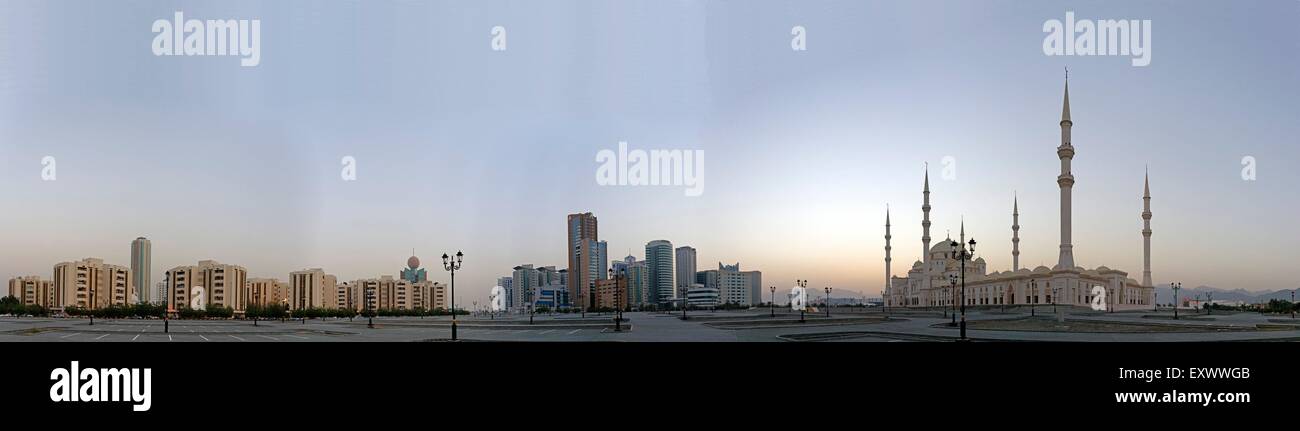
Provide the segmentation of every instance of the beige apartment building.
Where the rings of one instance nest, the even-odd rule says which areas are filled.
[[[289,304],[291,309],[295,310],[313,308],[329,308],[337,305],[337,279],[334,275],[326,274],[321,268],[313,268],[290,273],[290,287]]]
[[[49,302],[52,309],[59,309],[72,306],[91,309],[96,309],[114,305],[128,305],[136,302],[136,295],[132,288],[131,273],[128,267],[118,265],[106,264],[100,258],[87,258],[79,261],[63,262],[54,266],[54,276],[52,282],[52,297]]]
[[[290,293],[289,286],[280,280],[267,278],[251,278],[245,283],[250,307],[253,305],[264,307],[271,305],[289,304]]]
[[[23,276],[10,279],[8,285],[8,294],[19,300],[21,304],[28,305],[37,305],[49,308],[54,302],[53,280],[43,280],[38,276]]]
[[[241,266],[221,263],[211,260],[204,260],[193,266],[179,266],[167,271],[165,277],[166,304],[172,312],[191,306],[195,297],[195,287],[204,287],[204,302],[204,306],[219,306],[232,308],[235,313],[243,313],[249,302],[248,291],[245,287],[247,282],[247,270]]]
[[[410,310],[421,308],[428,310],[447,307],[448,298],[445,284],[430,281],[412,282],[396,279],[391,276],[383,276],[377,279],[363,279],[345,283],[338,290],[339,301],[345,301],[342,306],[351,308],[358,311],[387,309],[396,310]]]

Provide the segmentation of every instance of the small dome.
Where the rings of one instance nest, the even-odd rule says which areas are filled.
[[[1049,272],[1050,268],[1041,265],[1032,270],[1035,272]]]
[[[419,257],[413,256],[409,257],[407,261],[407,267],[413,270],[419,268],[420,262]]]
[[[913,268],[918,268],[922,266],[924,264],[919,260],[913,264]]]

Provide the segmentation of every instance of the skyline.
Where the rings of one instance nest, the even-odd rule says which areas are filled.
[[[697,249],[702,268],[719,261],[762,270],[768,284],[786,291],[796,278],[876,297],[884,283],[884,207],[891,211],[895,275],[920,258],[922,165],[931,164],[932,235],[936,242],[963,223],[993,271],[1011,268],[1012,199],[1018,199],[1021,267],[1052,266],[1057,254],[1055,160],[1063,67],[1070,67],[1075,142],[1074,257],[1079,266],[1111,265],[1141,279],[1143,171],[1150,168],[1153,284],[1183,283],[1260,292],[1297,287],[1286,269],[1296,235],[1286,219],[1300,210],[1291,185],[1297,183],[1294,109],[1300,60],[1279,54],[1300,46],[1285,30],[1300,11],[1298,3],[1266,3],[1247,10],[1191,1],[1174,13],[1143,4],[946,4],[940,14],[924,5],[868,2],[750,3],[563,2],[546,4],[488,3],[473,11],[454,11],[442,5],[383,2],[327,5],[291,2],[264,5],[157,2],[124,7],[76,2],[14,4],[0,14],[0,199],[13,204],[0,217],[0,276],[48,275],[55,263],[93,257],[129,267],[131,239],[151,239],[154,282],[169,268],[208,259],[248,267],[250,277],[284,277],[292,271],[320,267],[344,281],[398,273],[413,247],[435,281],[448,281],[436,262],[441,254],[467,253],[457,292],[483,300],[497,279],[519,264],[565,266],[563,216],[589,211],[600,217],[612,262],[630,254],[644,260],[644,244],[661,238]],[[262,24],[260,65],[247,69],[230,60],[152,56],[149,24],[178,10],[197,18],[258,18]],[[1068,10],[1083,18],[1150,18],[1155,39],[1149,67],[1133,67],[1126,58],[1044,56],[1042,22],[1062,18]],[[596,156],[623,143],[634,149],[702,150],[708,155],[702,196],[683,196],[682,188],[599,186]],[[510,49],[493,53],[488,43],[494,24],[510,29]],[[808,28],[808,51],[791,52],[789,29],[797,24]],[[358,181],[339,181],[339,158],[356,156]],[[58,158],[58,180],[42,182],[40,161],[46,154]],[[1259,160],[1258,181],[1238,179],[1243,155]],[[951,155],[958,177],[948,181],[936,173]],[[86,32],[40,32],[52,25],[68,25]]]

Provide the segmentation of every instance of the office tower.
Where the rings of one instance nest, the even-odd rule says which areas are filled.
[[[203,308],[214,307],[228,307],[238,314],[243,313],[249,302],[246,286],[247,278],[247,270],[241,266],[221,263],[211,260],[203,260],[192,266],[179,266],[168,270],[165,274],[167,310],[176,311],[186,308],[192,308],[195,302],[195,287],[203,287],[204,297]]]
[[[151,265],[151,242],[147,239],[143,237],[138,237],[131,243],[131,269],[133,277],[132,282],[133,282],[132,289],[139,295],[138,302],[151,303],[158,300],[152,296]]]
[[[677,247],[675,254],[676,276],[676,281],[675,285],[678,289],[685,288],[691,288],[696,278],[697,263],[696,258],[696,249],[689,246]]]
[[[55,265],[53,281],[54,299],[51,308],[76,307],[91,309],[103,308],[112,305],[129,305],[136,293],[132,291],[130,271],[127,267],[103,263],[102,259],[87,258],[79,261],[63,262]]]
[[[598,271],[592,271],[592,263],[599,258],[599,251],[592,249],[597,246],[598,237],[597,218],[589,212],[587,213],[571,214],[567,215],[567,246],[566,255],[568,262],[568,279],[566,283],[568,288],[568,294],[571,305],[585,309],[590,307],[590,293],[598,274],[592,273],[603,271],[603,267]]]
[[[724,265],[719,262],[717,270],[700,271],[697,275],[697,282],[709,289],[718,289],[719,303],[743,306],[753,306],[762,303],[762,284],[760,271],[741,271],[738,263],[731,265]]]
[[[655,240],[646,244],[646,260],[649,274],[650,292],[654,295],[653,302],[665,306],[671,306],[676,297],[673,268],[673,256],[674,250],[671,242],[664,240]]]
[[[320,268],[293,271],[290,275],[290,308],[296,310],[314,308],[326,308],[337,304],[337,277],[327,274]]]
[[[517,306],[519,311],[527,311],[527,306],[532,300],[529,296],[529,292],[534,292],[535,287],[540,286],[539,277],[539,273],[532,264],[525,264],[514,267],[510,283],[513,289],[512,293],[514,296],[511,301]]]
[[[508,309],[513,309],[524,306],[523,302],[517,301],[515,297],[516,292],[514,288],[513,277],[513,273],[512,276],[505,277],[501,277],[498,279],[497,286],[501,287],[504,291],[506,296],[504,305]],[[526,301],[527,292],[523,292],[522,296]]]

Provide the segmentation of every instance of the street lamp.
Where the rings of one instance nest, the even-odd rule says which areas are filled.
[[[531,326],[534,322],[535,310],[535,304],[534,291],[532,287],[527,288],[528,300],[528,305],[530,314],[530,318],[529,323]],[[555,295],[552,296],[555,297]]]
[[[806,302],[803,308],[800,309],[800,323],[805,323],[805,312],[804,308],[806,308]],[[796,280],[796,284],[802,289],[806,289],[807,280]]]
[[[453,261],[445,252],[442,256],[445,270],[449,272],[451,276],[450,291],[450,309],[452,317],[451,328],[452,340],[457,341],[457,319],[455,305],[455,300],[454,281],[455,271],[460,269],[462,265],[463,253],[458,250]]]
[[[1207,314],[1212,314],[1212,310],[1213,304],[1212,300],[1213,292],[1207,292],[1206,310]]]
[[[775,316],[775,294],[776,286],[770,286],[771,295],[770,310],[770,316],[774,318]]]
[[[1174,311],[1174,319],[1177,320],[1178,318],[1178,293],[1181,288],[1181,283],[1174,283],[1170,283],[1172,289],[1174,293],[1174,305],[1173,303]]]
[[[1158,310],[1158,292],[1154,292],[1154,288],[1153,291],[1154,296],[1153,301],[1153,312],[1157,312]]]
[[[612,269],[608,270],[610,278],[615,281],[614,290],[614,307],[616,308],[615,317],[615,332],[621,332],[622,308],[620,290],[620,280],[623,276]]]
[[[1295,309],[1296,311],[1295,296],[1296,291],[1294,288],[1291,294],[1291,318],[1295,320]]]
[[[366,305],[368,321],[368,328],[373,329],[374,327],[373,322],[374,312],[372,308],[374,293],[373,289],[365,289],[366,301]]]
[[[826,317],[830,318],[830,295],[832,291],[832,287],[825,287],[826,296],[825,299],[826,313]]]
[[[957,312],[956,308],[957,304],[956,292],[957,290],[957,276],[953,274],[949,274],[950,288],[950,308],[952,308],[952,313],[950,314],[951,320],[950,326],[957,326],[956,318]],[[949,314],[946,309],[944,314]]]
[[[687,305],[688,307],[687,297],[688,289],[684,286],[679,286],[678,290],[680,293],[682,315],[681,318],[683,320],[687,320]]]
[[[961,293],[960,297],[961,303],[961,314],[960,333],[962,341],[967,341],[966,332],[966,321],[965,310],[966,306],[965,291],[965,271],[964,269],[965,261],[970,259],[973,255],[976,242],[972,237],[968,242],[969,250],[963,247],[959,252],[958,248],[959,244],[955,241],[951,241],[950,245],[953,253],[960,261],[961,285]]]
[[[1058,315],[1058,312],[1056,304],[1057,298],[1059,295],[1060,289],[1059,285],[1053,288],[1053,296],[1051,300],[1053,307],[1053,313]]]
[[[1031,317],[1035,316],[1037,299],[1037,287],[1036,280],[1031,278],[1029,285],[1029,294],[1026,298],[1027,302],[1031,305]]]

